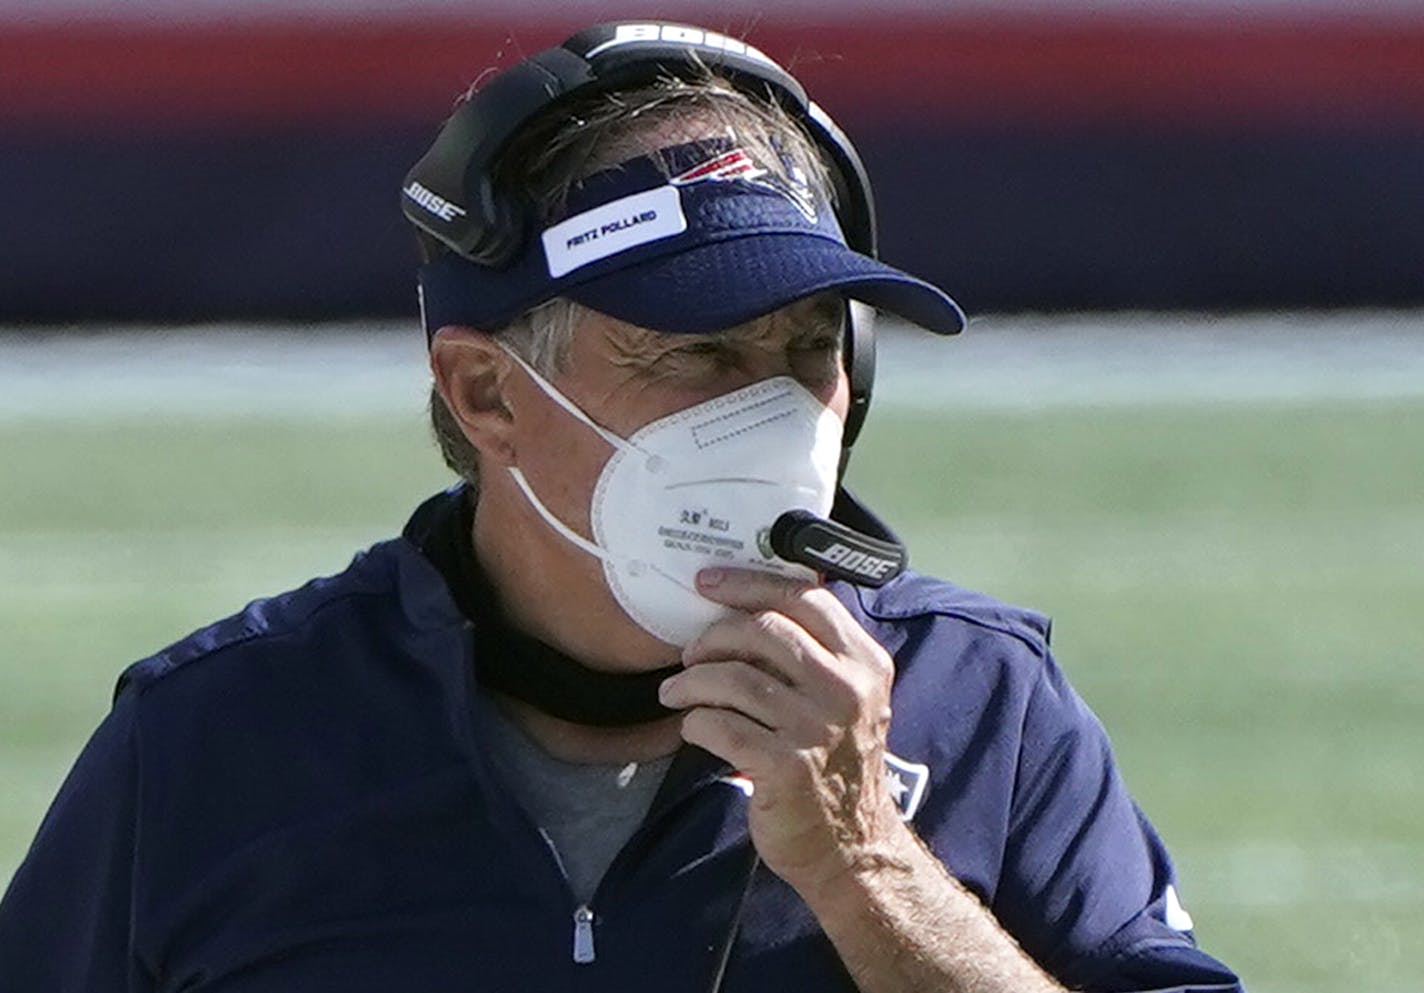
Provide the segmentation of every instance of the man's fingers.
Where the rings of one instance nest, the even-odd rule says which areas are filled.
[[[827,654],[826,649],[804,628],[789,617],[773,610],[760,610],[754,613],[739,613],[723,619],[710,626],[683,648],[682,663],[689,667],[705,663],[733,659],[754,663],[793,685],[803,682],[813,668],[830,662],[817,657]]]
[[[698,746],[722,759],[756,782],[760,777],[768,756],[776,753],[778,746],[777,735],[750,718],[734,711],[719,708],[697,707],[683,715],[681,733],[686,742]]]
[[[806,629],[817,641],[833,652],[842,652],[857,643],[857,634],[863,635],[863,631],[836,598],[826,588],[805,581],[754,570],[716,568],[703,570],[697,574],[697,591],[709,600],[750,613],[771,610],[784,614]]]
[[[748,570],[707,569],[697,574],[698,591],[708,598],[751,615],[767,633],[777,634],[775,616],[782,615],[806,633],[815,645],[838,657],[856,659],[879,679],[893,679],[893,664],[889,656],[827,588],[776,575]],[[702,648],[698,645],[726,621],[710,628],[684,649],[684,662],[697,656]],[[735,657],[756,658],[757,651],[745,645]],[[821,663],[820,654],[801,651],[798,657]]]
[[[856,675],[852,664],[832,653],[799,624],[784,614],[771,610],[761,610],[754,614],[738,614],[717,622],[683,648],[682,660],[689,673],[701,668],[734,660],[762,673],[765,678],[778,680],[819,702],[837,719],[846,720],[853,714],[857,705]]]
[[[809,701],[782,680],[750,663],[739,661],[726,661],[698,665],[664,681],[660,690],[660,700],[666,706],[680,710],[708,707],[736,711],[770,730],[788,733],[794,740],[812,743],[821,724]]]

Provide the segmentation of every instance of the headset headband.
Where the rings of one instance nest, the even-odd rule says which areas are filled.
[[[530,233],[526,208],[515,197],[497,189],[494,177],[498,160],[515,136],[537,116],[557,104],[605,92],[647,83],[665,75],[689,79],[712,71],[740,89],[777,103],[803,124],[828,163],[837,205],[836,214],[850,247],[875,257],[877,243],[872,191],[862,161],[850,141],[790,74],[754,47],[715,32],[668,22],[601,23],[500,73],[457,109],[431,148],[406,175],[401,206],[407,219],[467,260],[500,267],[515,256]]]

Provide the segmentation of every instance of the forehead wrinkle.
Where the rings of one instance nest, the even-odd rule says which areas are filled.
[[[606,337],[609,347],[609,357],[612,365],[624,368],[640,368],[653,364],[661,354],[676,346],[677,341],[671,340],[670,336],[622,322],[608,325]]]
[[[741,347],[778,348],[802,335],[841,330],[842,300],[836,293],[824,292],[803,299],[739,325],[714,332],[691,334],[656,331],[613,319],[604,324],[604,336],[608,346],[607,357],[613,367],[634,371],[656,367],[660,358],[694,341]]]

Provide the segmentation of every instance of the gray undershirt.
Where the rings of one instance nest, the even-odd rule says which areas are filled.
[[[578,903],[588,904],[607,868],[644,819],[673,757],[669,756],[649,762],[618,765],[576,764],[552,758],[494,705],[487,710],[493,716],[485,739],[493,762],[516,797],[551,844]]]

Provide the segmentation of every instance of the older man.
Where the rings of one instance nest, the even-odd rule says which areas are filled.
[[[900,574],[895,538],[837,484],[869,394],[869,303],[947,334],[961,329],[961,312],[940,290],[875,261],[873,202],[852,146],[779,67],[741,42],[684,25],[601,25],[512,69],[469,97],[402,189],[428,255],[420,276],[431,361],[435,434],[462,483],[423,504],[399,539],[374,546],[342,574],[253,605],[126,671],[114,705],[61,792],[0,910],[0,986],[7,990],[865,990],[1239,990],[1235,976],[1195,948],[1164,849],[1123,788],[1100,728],[1051,662],[1044,619],[920,575]]]

